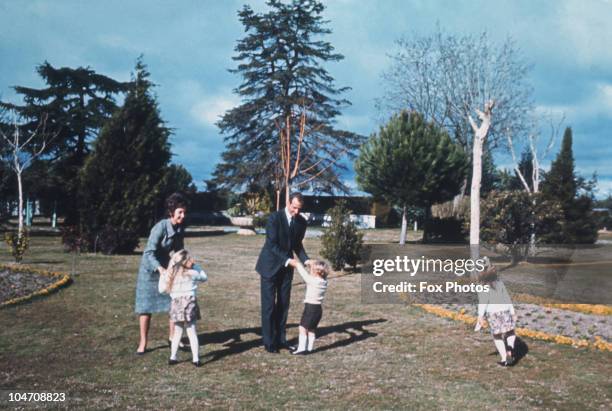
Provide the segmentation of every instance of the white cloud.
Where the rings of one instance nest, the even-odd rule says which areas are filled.
[[[612,180],[603,180],[599,179],[597,183],[596,195],[598,198],[602,198],[606,197],[610,194],[612,194]]]
[[[215,124],[225,112],[239,104],[238,98],[229,93],[219,95],[209,96],[202,98],[191,108],[190,113],[192,117],[205,126],[215,127]]]
[[[570,122],[577,118],[586,118],[594,116],[605,116],[612,117],[612,83],[605,83],[601,82],[596,84],[591,89],[590,96],[572,104],[563,104],[541,105],[536,106],[536,113],[543,115],[552,115],[556,117],[561,116],[565,114],[567,118],[566,120]]]

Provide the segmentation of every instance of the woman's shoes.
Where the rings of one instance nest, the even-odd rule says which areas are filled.
[[[204,364],[203,363],[199,361],[195,362],[192,362],[192,363],[194,366],[199,368],[200,367]]]
[[[178,361],[177,360],[169,359],[168,361],[168,365],[171,366],[178,364]]]

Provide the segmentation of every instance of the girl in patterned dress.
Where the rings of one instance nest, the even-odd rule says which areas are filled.
[[[502,360],[498,364],[502,366],[511,366],[516,362],[513,353],[516,337],[515,332],[516,314],[512,302],[504,284],[498,276],[496,267],[491,265],[487,257],[485,257],[486,265],[485,270],[479,274],[479,281],[483,284],[489,286],[489,292],[479,292],[478,318],[475,330],[477,331],[485,325],[485,317],[486,315],[496,348]]]
[[[197,368],[202,365],[199,360],[199,343],[195,325],[196,321],[201,318],[200,312],[196,297],[198,283],[207,281],[207,275],[201,267],[195,264],[194,258],[184,249],[173,254],[167,270],[160,276],[159,285],[159,292],[169,294],[171,298],[170,309],[170,319],[174,324],[175,328],[171,342],[171,353],[168,365],[177,365],[177,354],[183,331],[186,330],[192,353],[192,362]]]

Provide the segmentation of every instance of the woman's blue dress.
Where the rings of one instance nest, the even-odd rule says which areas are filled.
[[[170,252],[180,250],[184,248],[184,228],[181,226],[173,226],[168,218],[158,222],[151,230],[141,261],[139,269],[136,287],[135,310],[136,314],[142,314],[162,312],[168,312],[170,307],[170,295],[158,293],[159,272],[156,268],[160,266],[167,268],[170,258]]]

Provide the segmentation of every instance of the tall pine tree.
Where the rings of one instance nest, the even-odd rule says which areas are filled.
[[[216,183],[225,188],[238,188],[251,186],[266,187],[272,186],[277,193],[288,190],[288,186],[296,188],[310,188],[327,192],[348,190],[338,174],[347,167],[340,160],[344,154],[352,157],[362,138],[354,133],[334,129],[334,122],[341,109],[351,103],[340,97],[348,88],[337,88],[323,64],[343,59],[322,36],[331,33],[321,15],[325,7],[320,2],[311,0],[293,0],[287,4],[277,0],[268,0],[269,12],[257,14],[246,5],[238,14],[247,34],[235,47],[237,54],[233,59],[240,63],[232,72],[240,75],[244,81],[235,91],[241,98],[242,104],[226,112],[217,125],[225,136],[226,149],[214,174]],[[289,178],[283,180],[283,174],[295,170]],[[303,140],[299,137],[300,124],[303,124]],[[286,163],[287,157],[294,160]]]
[[[594,216],[592,212],[593,206],[593,189],[594,181],[587,182],[581,177],[576,175],[572,145],[572,130],[569,126],[564,133],[561,149],[555,160],[552,162],[550,171],[545,174],[541,191],[544,197],[556,200],[560,202],[565,222],[564,229],[559,236],[551,236],[549,241],[567,244],[582,243],[594,243],[597,238],[597,230]]]
[[[48,201],[57,201],[60,212],[65,215],[67,224],[76,224],[78,220],[78,174],[90,150],[90,144],[96,137],[103,124],[117,108],[115,96],[126,91],[130,84],[126,82],[120,82],[98,73],[88,67],[79,67],[75,69],[67,67],[56,68],[46,61],[35,69],[48,86],[40,89],[18,86],[14,86],[15,92],[23,96],[24,106],[7,103],[0,103],[0,107],[14,110],[29,123],[25,126],[34,130],[40,123],[44,115],[47,119],[46,130],[56,135],[47,151],[48,168],[52,175],[49,180],[52,187],[47,187],[44,191],[53,195]]]
[[[108,253],[132,252],[138,244],[138,238],[149,230],[153,222],[160,199],[167,191],[165,179],[171,155],[169,141],[170,131],[161,118],[155,98],[151,91],[152,84],[149,80],[149,74],[140,58],[136,66],[133,84],[122,107],[115,113],[102,129],[91,154],[86,162],[80,178],[82,205],[80,209],[84,234],[89,241],[89,245]]]

